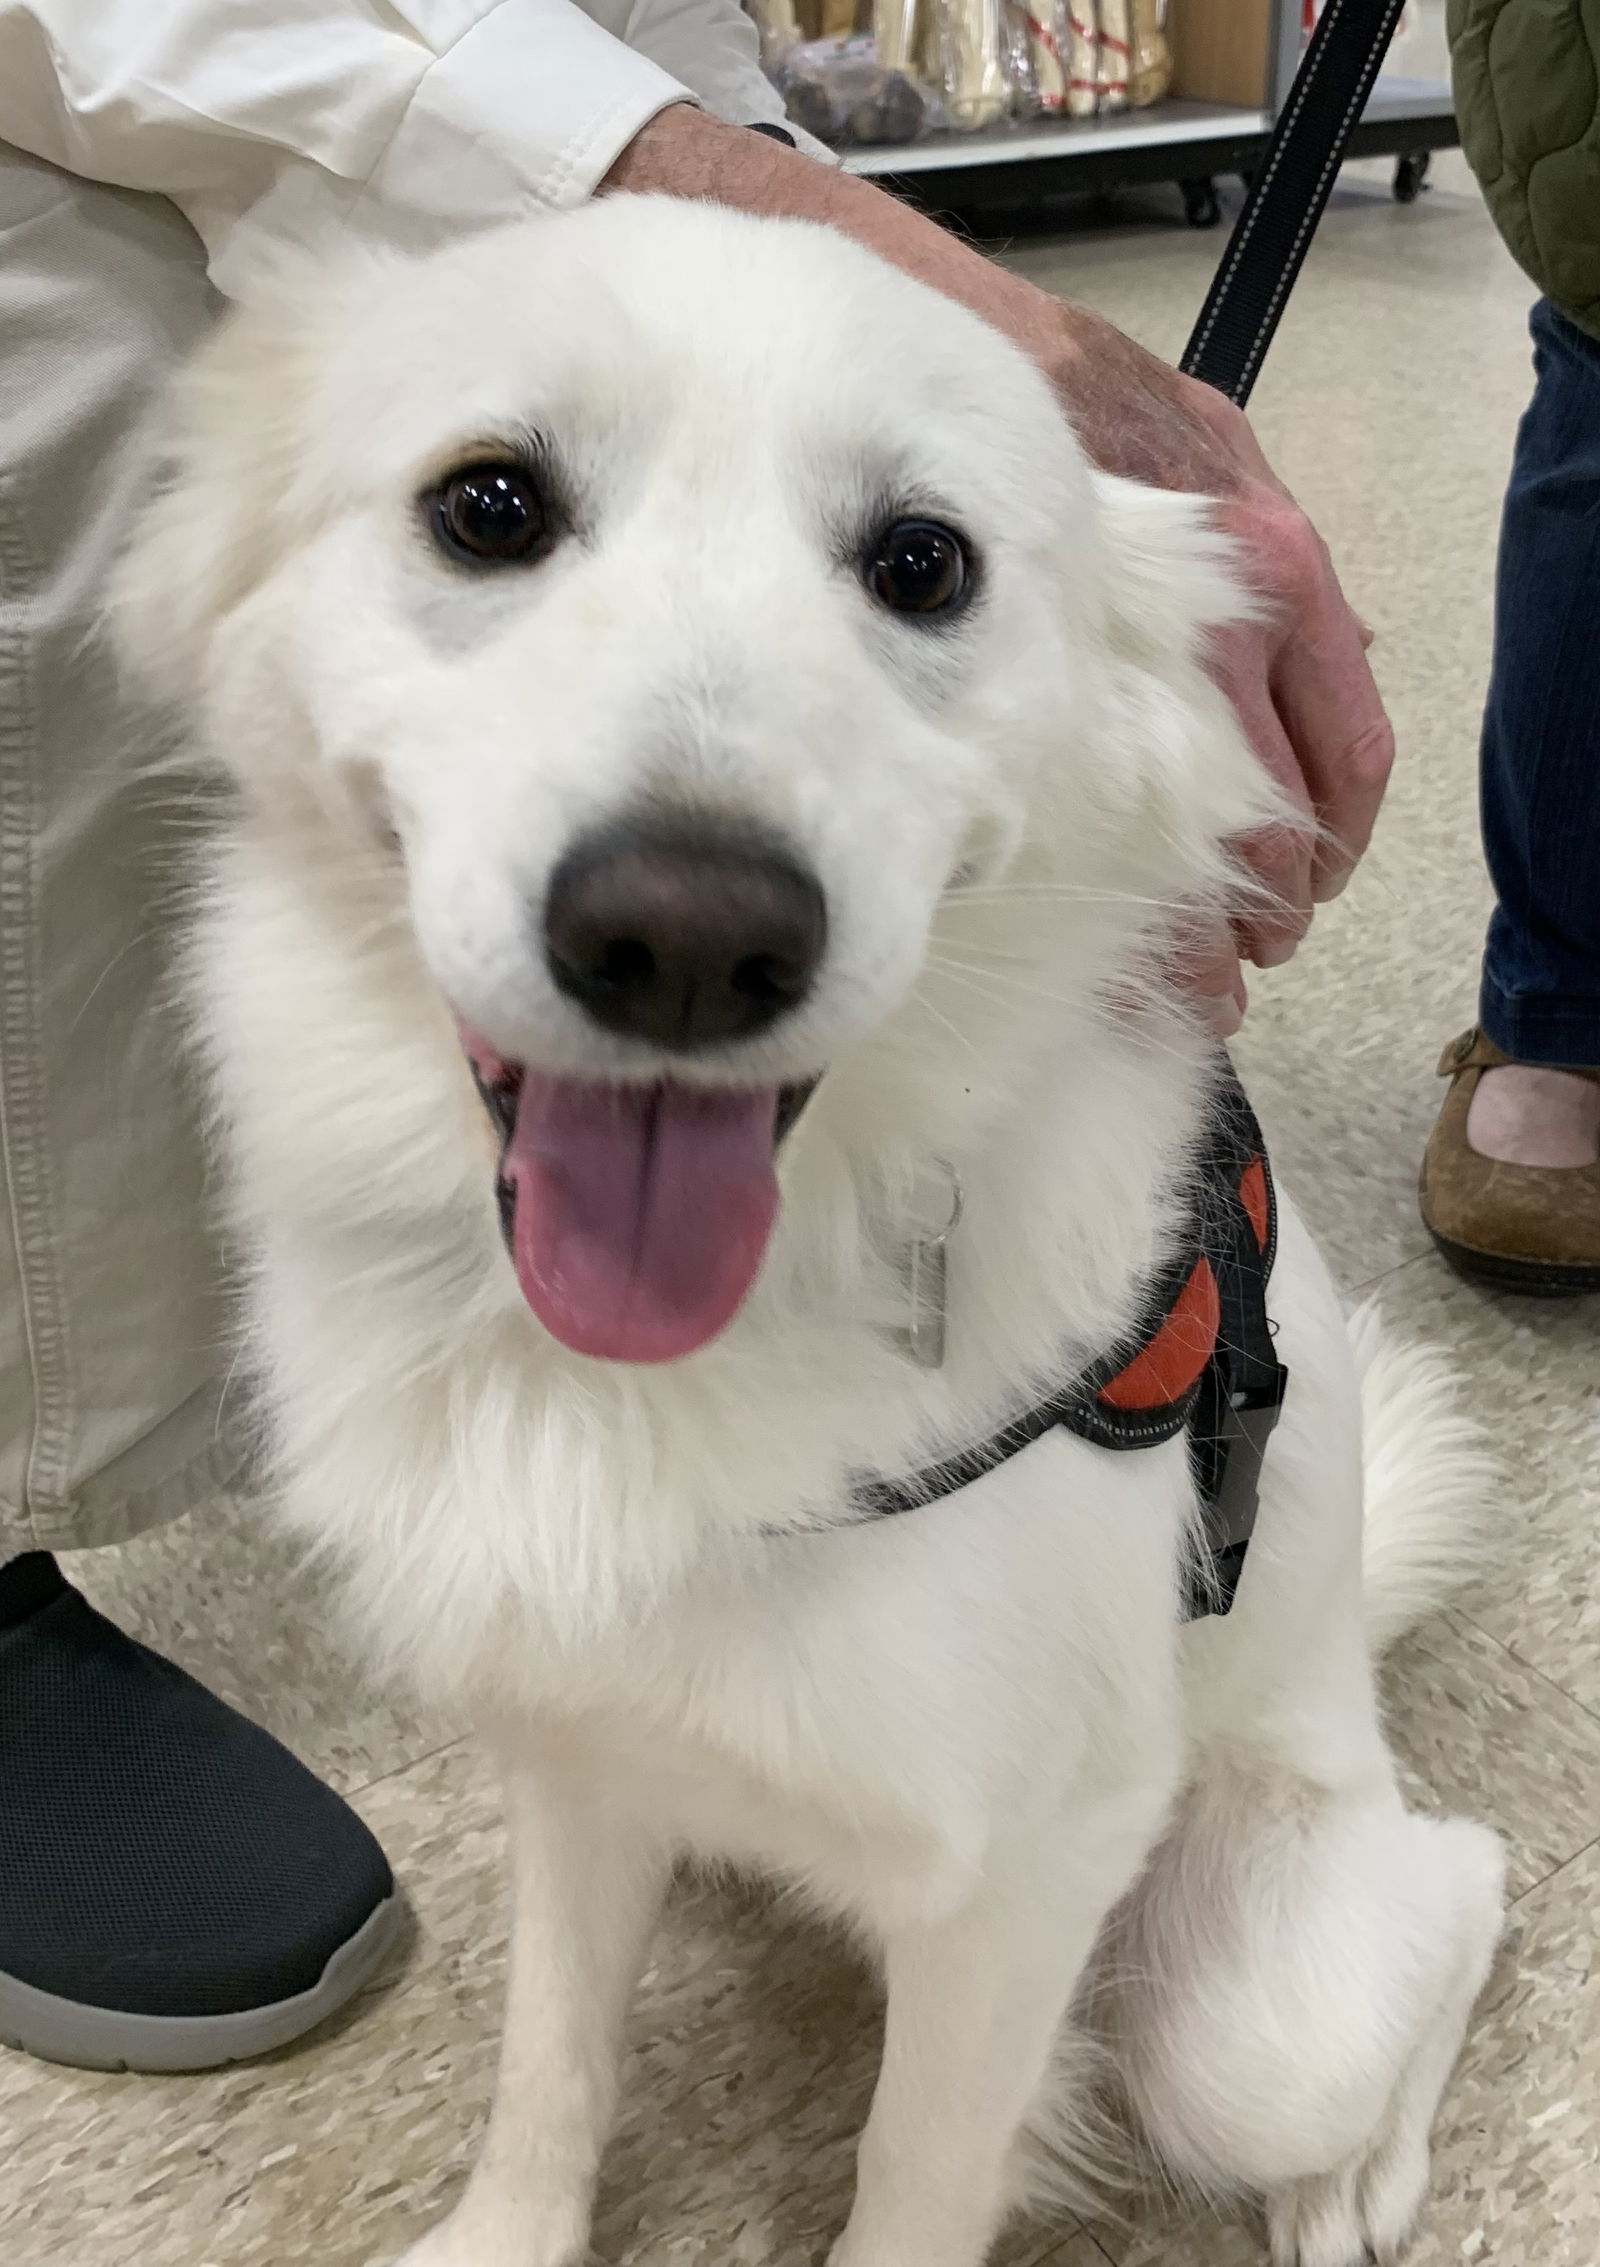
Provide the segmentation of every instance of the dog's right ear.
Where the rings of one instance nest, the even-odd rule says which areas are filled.
[[[122,666],[137,689],[161,703],[187,709],[198,692],[209,639],[282,554],[289,535],[287,501],[294,485],[324,292],[322,271],[304,253],[282,257],[252,291],[248,307],[231,312],[178,376],[153,416],[149,434],[150,488],[111,584],[110,631]]]

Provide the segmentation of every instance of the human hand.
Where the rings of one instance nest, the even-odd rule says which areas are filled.
[[[1272,471],[1244,414],[1214,390],[1157,360],[1090,311],[1051,300],[1034,306],[1003,293],[1004,323],[1050,375],[1089,454],[1106,469],[1148,484],[1217,497],[1220,524],[1236,543],[1245,573],[1262,603],[1258,619],[1217,634],[1213,666],[1261,760],[1305,819],[1253,835],[1237,846],[1241,863],[1262,893],[1226,926],[1219,922],[1186,938],[1180,961],[1185,985],[1204,1000],[1219,1037],[1237,1028],[1246,1003],[1241,961],[1272,968],[1288,960],[1310,923],[1313,905],[1338,895],[1368,843],[1394,758],[1393,733],[1365,655],[1372,637],[1343,597],[1326,545]]]

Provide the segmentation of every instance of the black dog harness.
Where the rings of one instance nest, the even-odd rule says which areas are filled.
[[[1188,1618],[1229,1612],[1255,1522],[1262,1459],[1284,1397],[1288,1374],[1276,1357],[1266,1295],[1276,1249],[1276,1196],[1259,1124],[1228,1058],[1222,1055],[1201,1145],[1192,1165],[1187,1220],[1175,1257],[1152,1282],[1141,1320],[1128,1337],[1049,1399],[1025,1411],[988,1439],[903,1479],[866,1478],[855,1487],[856,1505],[869,1517],[909,1512],[967,1487],[1058,1426],[1109,1451],[1129,1451],[1164,1443],[1184,1431],[1202,1513],[1203,1554],[1188,1572]]]

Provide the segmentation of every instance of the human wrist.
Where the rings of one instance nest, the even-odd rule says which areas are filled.
[[[686,100],[659,111],[621,152],[599,184],[600,193],[619,191],[638,194],[662,194],[725,203],[740,209],[786,212],[805,197],[812,175],[825,182],[829,173],[774,136],[733,124]]]

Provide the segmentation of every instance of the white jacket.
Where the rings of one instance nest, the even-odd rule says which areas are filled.
[[[754,28],[733,0],[41,0],[0,0],[0,140],[94,180],[162,194],[177,202],[204,241],[214,282],[236,292],[263,238],[311,239],[329,223],[412,244],[585,198],[648,119],[677,100],[692,99],[737,122],[782,121],[782,104],[760,71]]]

